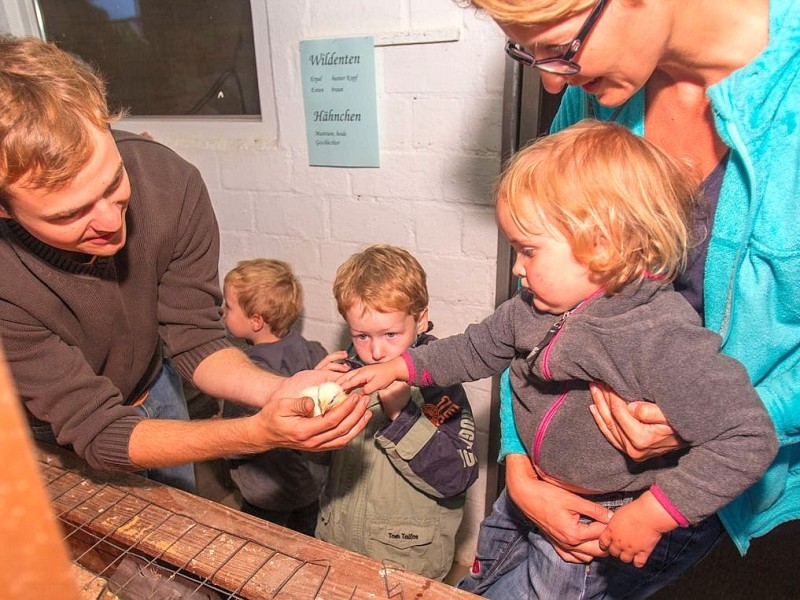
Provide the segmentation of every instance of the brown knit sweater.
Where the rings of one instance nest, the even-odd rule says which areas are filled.
[[[131,183],[132,193],[126,218],[128,237],[126,245],[117,255],[87,264],[73,262],[68,256],[31,236],[14,221],[0,219],[0,335],[19,392],[32,422],[39,420],[51,424],[59,444],[71,446],[93,466],[108,469],[136,470],[128,455],[128,444],[133,427],[142,419],[129,404],[146,388],[161,368],[162,344],[182,377],[190,379],[198,363],[213,352],[229,346],[220,317],[221,296],[218,281],[219,233],[207,191],[197,170],[166,147],[126,132],[115,132],[115,138]]]

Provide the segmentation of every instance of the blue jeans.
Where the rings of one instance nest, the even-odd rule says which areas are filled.
[[[165,359],[161,371],[150,388],[148,395],[144,402],[137,407],[137,411],[145,417],[160,419],[189,420],[189,414],[184,394],[182,381],[169,362]],[[191,493],[196,493],[197,489],[193,462],[176,466],[150,469],[137,473],[148,478]],[[164,440],[164,444],[180,443],[180,440]]]
[[[588,564],[575,564],[564,561],[538,529],[515,505],[504,490],[493,506],[493,512],[482,522],[479,534],[475,565],[457,587],[496,600],[642,599],[649,596],[676,579],[707,554],[721,536],[723,530],[720,520],[715,516],[708,518],[695,527],[679,528],[663,536],[643,568],[637,568],[612,557],[596,559]]]
[[[148,398],[136,409],[140,414],[149,418],[189,420],[189,415],[181,379],[165,358],[162,369],[149,390]],[[196,483],[193,463],[183,465],[141,471],[137,473],[153,480],[196,494]],[[32,426],[33,437],[39,441],[52,444],[58,444],[52,429],[48,424],[40,426]],[[175,443],[177,440],[165,440],[164,443]]]

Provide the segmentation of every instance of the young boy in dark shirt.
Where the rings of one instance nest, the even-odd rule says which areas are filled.
[[[302,312],[302,288],[290,265],[284,261],[259,258],[240,262],[224,278],[224,321],[229,334],[249,342],[244,352],[257,365],[278,374],[289,376],[300,371],[315,368],[327,354],[322,344],[304,339],[297,331],[291,329]],[[314,535],[318,510],[318,498],[325,475],[325,468],[308,460],[305,453],[291,449],[278,448],[261,454],[228,458],[231,475],[241,494],[243,511],[310,536]],[[252,409],[226,401],[222,416],[229,418],[250,415]]]

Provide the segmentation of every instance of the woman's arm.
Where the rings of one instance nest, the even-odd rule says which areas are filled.
[[[501,376],[501,444],[500,459],[506,462],[506,485],[511,498],[527,517],[537,524],[562,559],[568,562],[590,562],[593,558],[608,555],[599,545],[598,539],[605,529],[605,525],[613,514],[604,507],[539,479],[536,474],[517,434],[514,419],[508,370]],[[613,445],[622,451],[630,451],[635,460],[663,454],[681,446],[682,442],[667,423],[658,407],[649,403],[639,403],[641,414],[629,412],[624,401],[611,390],[592,384],[592,392],[595,403],[590,409],[601,430]],[[590,517],[593,523],[583,523],[580,516]],[[653,447],[647,446],[648,438]]]
[[[513,412],[509,370],[505,370],[500,379],[500,416],[501,444],[499,460],[506,464],[506,487],[511,498],[527,517],[537,525],[564,561],[576,563],[587,563],[594,559],[608,554],[599,547],[598,540],[612,514],[605,507],[591,502],[538,478],[517,432]],[[593,522],[585,523],[580,520],[582,515],[590,518]]]
[[[540,529],[564,561],[576,563],[587,563],[597,557],[607,556],[607,552],[600,549],[598,539],[604,530],[613,513],[606,508],[539,479],[526,455],[509,453],[506,457],[506,484],[510,496],[515,503]],[[592,520],[588,524],[581,520],[582,515]]]

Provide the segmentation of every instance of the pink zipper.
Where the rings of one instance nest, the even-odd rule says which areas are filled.
[[[565,400],[570,389],[568,384],[565,384],[565,389],[556,401],[551,406],[543,418],[537,430],[534,441],[533,464],[538,467],[540,450],[541,444],[548,426],[558,409]]]
[[[563,392],[547,411],[537,429],[534,440],[533,459],[533,464],[538,468],[540,449],[544,436],[549,425],[555,414],[566,399],[570,388],[569,384],[565,384]],[[556,341],[562,333],[566,325],[566,318],[561,327],[545,349],[542,360],[542,369],[543,375],[546,380],[552,380],[552,376],[549,368],[549,360],[552,349]],[[603,293],[605,288],[600,288],[568,313],[567,316],[575,313],[581,310],[591,301]]]

